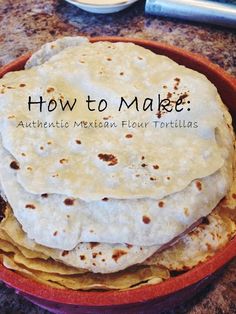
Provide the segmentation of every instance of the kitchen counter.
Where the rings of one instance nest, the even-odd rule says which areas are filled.
[[[47,0],[43,1],[32,0],[22,1],[16,0],[12,1],[0,0],[0,66],[27,52],[37,50],[42,44],[63,36],[81,35],[94,36],[106,35],[113,36],[125,36],[149,39],[171,44],[203,55],[222,67],[231,74],[236,75],[236,36],[232,30],[215,26],[202,25],[178,20],[155,17],[144,14],[144,4],[142,0],[125,11],[110,15],[95,15],[84,12],[74,6],[62,1]],[[167,313],[198,314],[216,314],[220,313],[231,314],[236,313],[236,259],[225,268],[222,276],[218,278],[212,286],[206,288],[196,297],[175,310]],[[14,293],[14,291],[0,284],[0,313],[36,313],[45,314],[49,312],[38,308]]]

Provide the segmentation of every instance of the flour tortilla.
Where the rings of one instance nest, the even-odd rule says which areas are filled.
[[[215,130],[223,118],[216,89],[203,75],[179,65],[166,57],[157,55],[146,49],[130,43],[112,43],[100,42],[91,44],[85,41],[78,46],[66,48],[51,57],[46,48],[46,62],[42,64],[42,52],[39,58],[39,65],[26,70],[7,74],[1,81],[0,114],[0,129],[4,148],[8,150],[21,165],[20,169],[17,173],[17,179],[24,189],[33,194],[51,193],[64,194],[90,202],[105,198],[126,199],[150,198],[159,199],[183,189],[194,179],[208,176],[221,168],[223,164],[222,149],[215,140]],[[74,125],[74,121],[101,122],[117,122],[118,128],[63,128],[25,128],[17,126],[20,121],[61,121],[62,119]],[[77,105],[72,112],[68,108],[63,112],[59,109],[49,113],[45,109],[40,114],[38,106],[34,105],[30,113],[27,108],[29,93],[34,101],[41,95],[48,101],[52,98],[65,100],[69,99],[71,104],[77,99]],[[153,120],[160,122],[167,122],[179,120],[195,121],[199,124],[199,128],[157,128],[149,127],[145,129],[121,127],[121,122],[126,120],[143,122],[147,121],[153,126]],[[162,99],[168,97],[168,91],[172,94],[171,101],[176,101],[180,95],[187,94],[183,111],[164,114],[158,120],[156,104],[158,92]],[[146,96],[155,100],[154,111],[137,112],[135,108],[118,112],[121,95],[130,103],[136,95],[141,104]],[[89,94],[92,99],[106,99],[109,107],[102,113],[87,110],[86,99]],[[113,157],[110,162],[105,160],[107,155]],[[127,138],[127,134],[133,136]],[[187,111],[189,105],[191,110]]]

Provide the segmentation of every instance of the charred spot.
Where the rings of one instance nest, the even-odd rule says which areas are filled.
[[[0,222],[5,216],[6,202],[4,200],[0,195]]]
[[[83,260],[87,259],[86,258],[85,255],[80,255],[80,259]]]
[[[102,259],[102,262],[105,262],[105,259]]]
[[[107,201],[110,200],[106,197],[105,197],[101,200],[103,201]]]
[[[35,205],[31,204],[27,204],[26,203],[25,208],[34,209],[36,208]]]
[[[91,249],[92,249],[100,244],[98,243],[100,242],[90,242],[90,245]]]
[[[25,87],[27,85],[23,83],[22,83],[18,85],[20,86],[18,87]]]
[[[116,263],[121,256],[122,258],[122,256],[127,254],[127,252],[123,250],[115,250],[113,253],[112,258]]]
[[[68,213],[66,216],[69,220],[70,216]]]
[[[70,206],[74,205],[74,199],[68,198],[67,197],[64,201],[64,204],[68,206]]]
[[[42,194],[41,195],[42,198],[47,198],[48,196],[48,194],[46,193],[44,193]]]
[[[143,167],[146,167],[148,165],[144,163],[140,165]]]
[[[26,155],[25,153],[21,153],[21,154],[24,158]]]
[[[69,251],[65,250],[64,250],[61,255],[64,257],[65,256],[69,254]]]
[[[162,208],[163,206],[164,208],[164,201],[159,201],[158,206]]]
[[[141,160],[144,160],[146,158],[143,156],[142,155]]]
[[[157,118],[159,118],[160,119],[162,115],[161,112],[162,111],[158,111],[156,114]]]
[[[128,249],[132,248],[133,246],[133,245],[126,243],[125,243]]]
[[[202,189],[202,183],[200,181],[196,181],[195,184],[198,190],[201,191]]]
[[[50,145],[53,143],[50,141],[48,141],[47,144]]]
[[[148,224],[151,222],[151,219],[147,216],[144,215],[142,218],[143,223]]]
[[[44,147],[42,146],[40,146],[40,150],[44,150]]]
[[[207,217],[203,217],[202,220],[202,224],[210,225],[208,224],[210,223],[208,218]]]
[[[170,180],[170,177],[168,176],[165,178],[168,180]]]
[[[61,165],[62,164],[64,164],[68,163],[68,159],[63,158],[63,159],[60,160]]]
[[[58,232],[59,231],[55,231],[53,234],[53,236],[57,236]]]
[[[124,74],[124,72],[120,72],[120,75],[123,76]]]
[[[153,169],[155,169],[155,170],[159,169],[159,166],[157,165],[153,165]]]
[[[92,263],[93,266],[96,266],[96,263]]]
[[[112,154],[103,153],[99,153],[101,154],[98,154],[99,159],[103,161],[108,163],[108,166],[113,166],[117,164],[118,162],[118,161],[117,157]]]
[[[167,86],[165,85],[163,85],[163,89],[167,89]]]
[[[168,92],[167,94],[167,98],[171,98],[172,97],[172,93]]]
[[[15,170],[19,170],[20,169],[19,165],[17,161],[13,161],[10,163],[10,167]]]
[[[108,61],[112,61],[112,58],[108,57],[107,60]]]
[[[134,136],[131,134],[126,134],[125,137],[128,138],[132,138]]]
[[[152,181],[156,181],[156,178],[154,177],[150,177],[151,182]]]
[[[47,90],[48,93],[50,93],[54,91],[55,89],[53,87],[49,87]]]
[[[185,91],[185,93],[179,96],[179,99],[183,100],[184,99],[188,97],[189,96]]]
[[[93,253],[92,256],[92,258],[96,258],[97,257],[97,253]]]
[[[81,141],[80,140],[76,140],[76,142],[79,146],[81,143]]]

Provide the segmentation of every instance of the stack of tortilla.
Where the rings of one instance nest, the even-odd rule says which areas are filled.
[[[130,43],[90,42],[84,37],[67,37],[45,45],[29,59],[24,70],[6,74],[0,81],[0,158],[1,206],[3,219],[0,224],[0,235],[1,259],[4,266],[31,278],[57,288],[78,290],[105,289],[130,289],[141,285],[158,283],[169,278],[173,272],[187,270],[204,261],[225,245],[234,236],[236,229],[234,171],[234,137],[231,118],[215,88],[203,75],[178,64],[164,56],[157,55],[146,49]],[[171,112],[158,109],[158,99],[169,99],[173,107]],[[140,106],[124,106],[119,110],[121,96],[129,105],[136,96]],[[97,111],[98,104],[104,98],[108,105],[105,111]],[[148,127],[127,127],[128,122],[148,123]],[[183,110],[179,112],[174,110],[174,104],[181,97]],[[143,110],[142,105],[146,98],[153,101],[153,106]],[[57,121],[61,125],[69,121],[69,128],[48,125]],[[61,104],[72,103],[76,100],[73,110],[68,106],[62,110]],[[88,110],[88,95],[94,100],[91,104],[92,111]],[[44,102],[41,109],[38,103],[41,96]],[[34,104],[28,109],[29,96]],[[99,123],[100,127],[95,127],[95,122]],[[55,110],[49,110],[56,104]],[[41,127],[45,121],[47,126]]]

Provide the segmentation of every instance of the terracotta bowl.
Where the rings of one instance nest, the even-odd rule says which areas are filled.
[[[236,236],[221,250],[206,262],[185,273],[172,278],[160,284],[144,286],[133,290],[127,291],[87,292],[55,289],[26,278],[0,265],[0,279],[17,292],[33,302],[55,313],[122,313],[137,313],[137,311],[148,311],[148,313],[156,313],[161,310],[165,310],[182,302],[194,295],[200,289],[216,276],[220,269],[236,255]],[[216,86],[223,101],[228,107],[236,123],[236,79],[231,76],[218,66],[213,64],[207,59],[200,56],[175,47],[156,42],[137,39],[110,37],[100,37],[98,38],[91,38],[91,42],[102,41],[106,41],[115,42],[119,41],[126,42],[132,42],[149,49],[156,53],[165,55],[181,64],[205,74],[212,83]],[[0,77],[10,71],[14,71],[22,69],[30,54],[27,54],[0,69]]]

